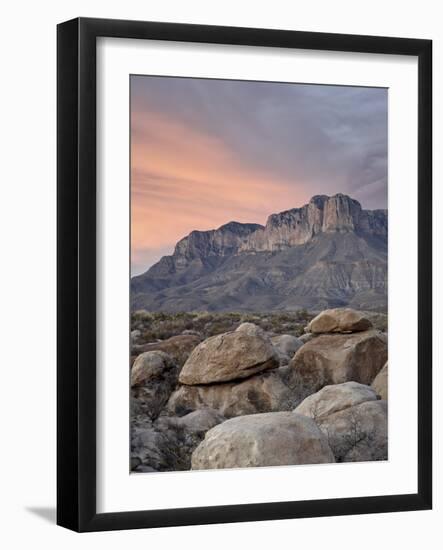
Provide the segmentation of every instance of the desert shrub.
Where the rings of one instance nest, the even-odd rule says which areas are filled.
[[[310,315],[308,311],[304,308],[297,311],[297,313],[298,319],[304,321],[309,322],[313,317],[313,315]]]
[[[244,314],[242,314],[239,320],[241,324],[242,323],[248,322],[257,324],[260,320],[260,316],[256,314],[248,313]]]
[[[282,380],[288,389],[286,396],[282,401],[279,410],[288,411],[292,411],[307,397],[313,393],[312,386],[305,378],[301,376],[299,372],[294,370],[291,366],[280,368],[282,375]]]
[[[306,325],[302,324],[298,324],[294,326],[294,335],[298,337],[304,334],[304,330]]]
[[[139,329],[141,333],[140,343],[148,343],[166,339],[181,334],[186,330],[193,330],[205,338],[236,329],[242,322],[252,322],[268,332],[278,334],[291,334],[297,336],[303,334],[306,322],[300,320],[298,312],[272,312],[260,313],[226,312],[216,313],[203,311],[199,312],[184,312],[170,313],[139,310],[131,313],[131,330]],[[308,314],[309,319],[314,316]]]
[[[131,313],[131,323],[152,321],[151,320],[153,319],[153,314],[145,310],[138,310]]]
[[[386,332],[388,329],[388,316],[385,314],[382,313],[378,314],[371,314],[369,317],[371,320],[375,328],[381,331]]]
[[[366,454],[369,450],[370,461],[387,460],[387,454],[384,446],[378,447],[376,443],[377,440],[375,428],[368,430],[364,428],[364,422],[359,413],[353,412],[351,415],[350,424],[348,432],[332,438],[327,422],[327,418],[323,420],[318,418],[315,413],[312,415],[314,420],[322,431],[326,434],[329,444],[337,462],[353,461],[352,456],[353,452],[358,452],[364,449]]]
[[[205,335],[206,337],[213,336],[224,333],[230,331],[234,329],[234,324],[231,320],[227,319],[220,319],[212,323],[206,328]]]

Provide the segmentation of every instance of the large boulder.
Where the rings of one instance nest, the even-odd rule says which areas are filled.
[[[297,396],[297,390],[291,382],[291,376],[294,370],[287,367],[283,367],[256,375],[244,380],[236,382],[229,382],[210,385],[179,386],[177,390],[170,397],[167,408],[171,414],[182,415],[199,409],[208,407],[214,409],[227,418],[244,415],[273,411],[292,410],[300,400]]]
[[[308,416],[318,421],[332,414],[364,402],[377,400],[377,394],[371,387],[352,381],[341,384],[324,386],[320,391],[307,397],[293,412]]]
[[[277,412],[244,416],[225,421],[207,432],[204,439],[192,454],[192,470],[227,468],[236,468],[304,464],[314,464],[335,462],[334,457],[326,438],[318,428],[312,419],[290,412]]]
[[[244,379],[263,371],[274,368],[279,366],[278,356],[269,339],[258,333],[254,334],[247,330],[238,330],[207,338],[194,349],[183,367],[179,377],[180,382],[187,385],[208,384]]]
[[[195,334],[181,334],[159,342],[137,345],[132,344],[131,353],[134,355],[149,351],[162,351],[170,355],[179,366],[183,366],[194,348],[201,342],[201,338]]]
[[[363,312],[360,312],[350,308],[337,308],[323,311],[313,319],[310,322],[306,328],[306,332],[317,333],[343,333],[364,331],[373,327],[372,323]]]
[[[138,387],[143,386],[149,383],[164,379],[166,373],[177,370],[177,368],[171,357],[167,354],[161,351],[151,351],[140,354],[136,359],[131,370],[131,387]]]
[[[372,383],[372,387],[379,396],[384,400],[388,400],[388,363],[386,363],[382,369],[375,378]]]
[[[178,381],[178,377],[179,369],[170,356],[161,351],[150,351],[141,354],[136,359],[131,370],[131,383],[132,415],[139,415],[144,414],[151,418],[156,418],[167,402]]]
[[[337,462],[356,462],[380,460],[388,460],[388,437],[387,402],[383,400],[371,400],[343,410],[317,420],[318,425],[326,436]]]
[[[296,352],[304,343],[298,338],[292,335],[286,334],[278,335],[271,338],[271,341],[279,356],[280,364],[288,364]]]
[[[317,391],[326,385],[339,384],[350,381],[354,381],[366,385],[370,385],[387,360],[387,344],[385,339],[378,330],[370,330],[352,334],[322,334],[302,346],[296,353],[290,364],[297,379],[297,385],[300,391],[305,397]]]

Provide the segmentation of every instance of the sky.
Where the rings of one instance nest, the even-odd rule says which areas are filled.
[[[164,255],[172,253],[176,242],[193,230],[214,229],[230,221],[264,223],[270,214],[305,205],[313,195],[344,193],[358,200],[365,209],[387,208],[387,89],[169,77],[131,76],[131,275],[144,272]]]

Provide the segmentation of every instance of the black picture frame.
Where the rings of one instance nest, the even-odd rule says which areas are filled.
[[[58,58],[57,63],[57,179],[58,183],[57,302],[57,364],[57,524],[78,532],[295,518],[431,509],[432,503],[432,211],[432,44],[431,40],[366,36],[167,23],[79,18],[58,24],[57,35]],[[416,56],[418,60],[418,389],[418,490],[416,494],[235,505],[112,513],[96,513],[96,506],[96,170],[96,41],[97,37],[106,37],[287,48]]]

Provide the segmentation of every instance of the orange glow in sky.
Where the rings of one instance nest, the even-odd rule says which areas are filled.
[[[171,253],[176,242],[193,230],[213,229],[233,220],[241,222],[265,223],[268,215],[302,203],[309,198],[305,193],[297,193],[293,181],[279,180],[248,165],[227,144],[208,134],[203,133],[158,113],[132,111],[131,173],[131,231],[133,272],[140,272],[144,270],[166,253]]]
[[[133,275],[142,273],[163,256],[172,253],[176,242],[194,230],[210,230],[232,221],[264,224],[270,214],[302,206],[314,195],[343,192],[360,201],[365,208],[387,208],[387,89],[190,78],[164,77],[133,75],[131,79],[131,259]]]

